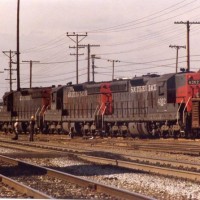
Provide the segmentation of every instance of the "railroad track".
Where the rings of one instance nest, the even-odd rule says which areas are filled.
[[[5,163],[9,163],[9,166],[7,166],[6,175],[10,174],[10,170],[13,170],[13,166],[15,170],[11,172],[11,175],[20,176],[18,175],[22,176],[22,172],[23,174],[23,180],[27,178],[25,176],[30,176],[32,182],[36,181],[37,183],[37,179],[35,181],[34,177],[35,176],[40,176],[40,180],[45,181],[47,176],[51,178],[53,177],[54,182],[56,180],[54,179],[60,180],[72,183],[78,185],[83,188],[81,189],[87,193],[91,194],[99,195],[99,199],[105,199],[103,198],[112,199],[135,199],[142,200],[153,199],[136,193],[127,191],[122,189],[119,189],[92,181],[87,180],[82,178],[65,173],[61,172],[48,168],[35,165],[15,159],[3,156],[0,156],[0,160]],[[52,183],[52,179],[48,183],[48,188],[42,188],[40,184],[40,189],[44,191],[37,192],[36,190],[29,191],[28,194],[29,194],[35,198],[65,198],[66,200],[66,197],[72,198],[73,197],[71,193],[69,194],[63,194],[62,192],[61,196],[55,196],[47,194],[45,195],[44,190],[45,191],[54,190],[50,187],[55,187],[55,182]],[[9,183],[18,185],[15,187],[20,187],[21,189],[22,190],[26,190],[23,184],[20,185],[10,181]],[[85,192],[81,192],[81,196],[75,197],[78,198],[88,198],[90,197],[83,193]],[[8,179],[7,178],[4,182],[8,181]],[[33,191],[35,191],[35,193],[33,196]],[[72,188],[76,188],[73,185]],[[67,193],[70,190],[66,190]],[[62,184],[61,183],[59,180],[59,184]],[[65,185],[67,185],[66,182]],[[52,184],[49,183],[51,182]]]
[[[179,154],[190,155],[199,156],[200,154],[200,145],[197,141],[193,141],[175,140],[169,139],[171,140],[137,140],[129,139],[131,140],[121,138],[117,139],[116,138],[112,139],[108,138],[104,139],[96,139],[92,140],[88,139],[87,140],[81,139],[80,138],[71,140],[67,136],[63,135],[64,136],[52,135],[44,135],[38,134],[40,135],[36,135],[36,141],[40,141],[45,143],[48,142],[57,143],[65,145],[69,145],[73,144],[77,146],[84,146],[88,147],[92,146],[104,149],[105,147],[108,148],[118,148],[122,147],[122,148],[127,150],[128,151],[142,150],[145,151],[153,151],[166,153]],[[12,137],[10,136],[12,135],[8,136],[1,135],[2,140],[3,139],[7,139]],[[19,137],[22,137],[24,141],[27,141],[27,135],[22,135]]]
[[[17,192],[11,196],[12,198],[16,197],[21,198],[19,197],[28,198],[45,199],[51,199],[51,197],[43,193],[25,185],[16,181],[12,179],[7,177],[0,174],[0,181],[3,186],[1,185],[3,187],[7,186],[8,188],[8,190],[12,190],[13,192],[13,189]],[[5,195],[7,196],[3,196],[4,195],[2,191],[1,192],[1,197],[2,197],[4,198],[9,196]]]
[[[167,153],[179,154],[190,155],[199,156],[200,154],[200,146],[196,145],[198,146],[186,145],[187,146],[182,145],[168,144],[166,147],[166,143],[164,144],[148,144],[134,143],[119,142],[113,143],[107,143],[102,144],[93,142],[95,143],[82,144],[85,146],[93,146],[101,148],[110,147],[112,148],[119,147],[117,148],[121,147],[129,151],[141,150],[146,151],[162,152]],[[78,146],[79,142],[77,145]]]
[[[76,148],[62,147],[57,147],[53,145],[31,143],[18,142],[17,149],[20,149],[19,145],[21,145],[22,149],[27,149],[26,144],[29,150],[32,149],[39,152],[41,150],[47,153],[48,151],[54,157],[57,151],[59,156],[64,156],[69,153],[74,155],[82,159],[87,161],[96,163],[101,164],[111,165],[125,168],[143,171],[171,177],[176,177],[193,181],[197,181],[200,182],[200,165],[193,163],[173,161],[168,159],[164,159],[152,158],[137,156],[130,156],[126,154],[120,154],[120,158],[114,158],[118,155],[114,154],[110,154],[107,152],[101,153],[103,152],[97,153],[96,157],[93,150],[89,150]],[[12,144],[16,142],[10,141],[6,141]],[[14,148],[13,144],[10,148]],[[3,144],[7,147],[8,145]]]
[[[116,160],[112,159],[102,158],[91,156],[86,156],[82,155],[78,157],[88,161],[93,162],[100,164],[107,164],[120,167],[137,170],[151,173],[178,178],[187,179],[187,180],[200,182],[200,173],[183,170],[169,168],[154,166],[156,165],[146,164],[142,164],[133,162],[129,162],[121,160]],[[178,164],[180,164],[179,162]]]
[[[92,140],[88,137],[84,139],[77,139],[73,140],[73,143],[77,143],[77,146],[81,145],[88,146],[93,146],[100,147],[104,148],[105,146],[108,147],[122,147],[126,149],[131,151],[134,150],[155,151],[160,152],[172,153],[176,153],[188,155],[193,155],[197,156],[200,155],[200,145],[198,142],[198,140],[194,141],[186,141],[182,139],[181,140],[173,139],[150,140],[135,140],[131,138],[114,138],[96,139]],[[69,144],[72,143],[70,139],[65,136],[50,136],[52,142],[53,141],[58,141],[65,144]],[[41,140],[43,141],[47,140],[45,136],[43,135],[39,135],[37,140]]]

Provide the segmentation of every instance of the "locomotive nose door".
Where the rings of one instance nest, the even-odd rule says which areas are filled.
[[[112,110],[112,94],[110,88],[110,84],[102,84],[100,91],[101,95],[101,102],[102,106],[101,111],[102,115],[111,115],[113,111]]]
[[[112,98],[112,94],[110,88],[110,84],[108,83],[103,83],[100,88],[100,106],[99,111],[98,111],[96,116],[95,117],[96,124],[98,127],[99,128],[103,128],[104,126],[104,116],[107,115],[111,115],[113,113]]]

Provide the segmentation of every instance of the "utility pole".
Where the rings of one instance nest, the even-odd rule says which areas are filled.
[[[20,8],[20,0],[18,0],[17,7],[17,89],[19,92],[20,88],[20,52],[19,48],[20,50],[19,37],[19,18],[20,14],[19,16]]]
[[[92,79],[94,83],[94,75],[95,73],[94,69],[95,67],[94,63],[95,59],[100,59],[100,57],[96,57],[96,55],[94,54],[91,55],[92,61],[92,75],[93,79]]]
[[[173,22],[176,24],[186,24],[187,26],[187,71],[190,71],[190,25],[193,24],[200,24],[200,22],[188,22],[190,21],[185,22],[181,21],[182,22]]]
[[[79,43],[87,36],[87,32],[86,34],[77,34],[74,32],[73,34],[69,34],[67,31],[67,36],[74,42],[76,43],[76,46],[74,47],[68,47],[71,48],[76,48],[76,54],[69,54],[72,55],[76,55],[76,82],[78,85],[78,57],[79,55],[83,55],[84,54],[79,54],[78,52],[79,48],[85,48],[83,47],[79,47]],[[75,37],[77,39],[75,40],[71,37]],[[80,39],[78,38],[81,37]]]
[[[29,60],[31,61],[21,61],[25,63],[30,63],[30,88],[32,88],[32,64],[34,63],[38,63],[41,61],[35,61]]]
[[[108,60],[108,62],[112,62],[113,63],[112,68],[112,80],[114,80],[114,63],[117,62],[121,62],[118,60]]]
[[[91,47],[100,47],[100,45],[93,45],[90,44],[86,45],[79,45],[79,47],[87,47],[88,51],[88,82],[90,82],[90,57]]]
[[[17,79],[12,79],[12,71],[17,69],[12,69],[12,56],[13,58],[16,54],[16,51],[10,51],[12,50],[8,51],[3,51],[4,54],[8,57],[9,57],[9,69],[3,69],[9,71],[9,79],[5,79],[5,80],[9,80],[10,82],[10,91],[12,91],[12,80],[16,80]]]
[[[185,48],[186,50],[186,46],[170,45],[169,47],[171,48],[175,48],[176,50],[176,74],[178,71],[178,52],[180,48]]]

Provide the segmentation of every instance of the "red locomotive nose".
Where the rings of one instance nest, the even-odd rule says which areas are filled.
[[[112,114],[112,93],[110,88],[110,84],[108,83],[103,83],[101,86],[100,92],[101,94],[101,103],[100,101],[101,107],[101,114],[103,114],[107,115]]]

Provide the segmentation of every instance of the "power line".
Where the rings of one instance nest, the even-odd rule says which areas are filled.
[[[136,22],[141,23],[143,23],[145,18],[146,19],[148,19],[145,21],[149,20],[148,18],[150,18],[151,21],[152,20],[151,17],[154,16],[155,16],[160,13],[162,13],[166,10],[168,10],[175,7],[176,6],[180,4],[181,4],[187,0],[184,0],[176,4],[174,4],[169,7],[159,11],[151,14],[147,16],[134,20],[121,24],[114,26],[109,27],[95,30],[89,31],[92,32],[107,31],[118,28],[123,28],[126,24],[126,26]],[[157,17],[159,17],[158,15]]]
[[[53,45],[59,42],[64,40],[65,39],[64,36],[62,38],[58,39],[57,38],[49,41],[38,46],[27,49],[24,49],[22,53],[23,53],[23,54],[32,52],[42,50],[47,50],[46,48],[50,49],[49,48],[48,46],[51,45]],[[67,44],[65,43],[61,43],[60,45]],[[54,46],[57,47],[57,46],[58,45]],[[59,35],[58,37],[60,37]]]

